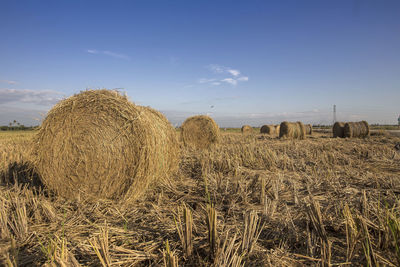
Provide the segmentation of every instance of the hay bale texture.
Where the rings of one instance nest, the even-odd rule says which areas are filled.
[[[304,124],[301,122],[287,122],[285,121],[281,123],[280,127],[279,138],[298,139],[305,139],[306,132],[305,129]]]
[[[218,143],[220,139],[220,133],[219,128],[215,121],[211,117],[203,115],[198,115],[187,118],[184,122],[181,127],[181,135],[183,143],[188,147],[200,149],[206,149]]]
[[[337,137],[344,138],[344,127],[345,123],[343,122],[335,122],[332,129],[333,133],[333,137],[335,138]]]
[[[280,125],[278,124],[279,125],[275,125],[275,131],[279,136],[280,130]]]
[[[260,129],[260,133],[265,134],[273,135],[273,134],[277,133],[276,128],[274,125],[263,125]]]
[[[244,125],[243,127],[242,125],[241,132],[244,134],[251,134],[253,133],[253,129],[252,127],[248,125]]]
[[[174,128],[162,114],[150,108],[135,105],[116,91],[104,90],[87,90],[61,101],[52,108],[47,115],[34,139],[33,150],[33,156],[35,160],[35,166],[45,185],[53,191],[67,198],[106,199],[121,199],[125,201],[135,200],[151,185],[160,179],[166,179],[178,168],[179,158],[179,145]]]
[[[312,135],[313,131],[312,125],[310,124],[306,124],[305,126],[304,124],[305,130],[307,135]]]
[[[370,132],[370,129],[368,123],[365,121],[362,121],[358,122],[349,122],[344,125],[344,136],[349,138],[356,137],[365,137],[369,136]]]

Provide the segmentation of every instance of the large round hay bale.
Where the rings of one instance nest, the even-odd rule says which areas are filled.
[[[260,129],[260,133],[272,135],[276,133],[277,133],[276,128],[274,125],[263,125]]]
[[[198,115],[187,118],[184,122],[181,127],[182,131],[181,132],[182,140],[185,145],[189,147],[202,149],[206,149],[218,143],[220,139],[220,133],[219,128],[215,121],[211,117],[203,115]]]
[[[369,136],[370,132],[369,126],[367,122],[365,121],[361,121],[359,122],[349,122],[344,125],[344,136],[347,137],[351,138],[354,137],[365,137]]]
[[[137,106],[132,103],[124,96],[115,91],[103,90],[87,90],[61,101],[52,108],[47,115],[34,139],[33,154],[35,166],[44,184],[53,191],[67,198],[104,199],[122,199],[126,201],[135,200],[152,184],[161,179],[166,179],[178,168],[179,154],[179,145],[174,128],[162,114],[150,108]]]
[[[305,126],[304,124],[305,130],[307,135],[312,135],[313,131],[312,125],[310,124],[306,124]]]
[[[242,125],[241,132],[244,134],[251,134],[253,133],[253,129],[252,127],[248,125],[244,125],[243,127]]]
[[[306,135],[304,124],[301,122],[287,122],[285,121],[281,123],[280,127],[279,138],[298,139],[305,139],[305,135]]]
[[[333,133],[333,137],[335,138],[337,137],[344,138],[344,127],[345,123],[343,122],[335,122],[332,129]]]

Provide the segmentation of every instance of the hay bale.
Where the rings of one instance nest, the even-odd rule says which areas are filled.
[[[369,136],[370,132],[370,129],[368,123],[365,121],[361,121],[359,122],[349,122],[344,125],[344,137],[350,137],[348,138],[357,137],[365,137]]]
[[[332,129],[333,133],[333,137],[335,138],[337,137],[344,138],[344,127],[345,123],[343,122],[335,122]]]
[[[307,135],[312,135],[313,131],[312,125],[310,124],[306,124],[305,126],[304,124],[305,130]]]
[[[280,125],[278,124],[279,125],[275,125],[275,131],[279,136],[280,129]]]
[[[280,127],[279,138],[298,139],[305,139],[305,135],[306,135],[304,124],[301,122],[287,122],[285,121],[281,123]]]
[[[274,125],[263,125],[260,129],[260,133],[265,134],[273,135],[273,134],[277,133],[276,128]]]
[[[199,115],[193,116],[185,120],[181,127],[182,129],[181,134],[182,140],[185,145],[189,147],[202,149],[206,149],[218,143],[220,139],[220,133],[219,128],[215,121],[211,117],[203,115]]]
[[[53,191],[66,198],[105,199],[122,199],[126,201],[131,201],[136,199],[152,184],[161,179],[167,179],[178,168],[179,160],[179,145],[174,128],[162,114],[150,108],[137,106],[132,103],[124,96],[115,91],[103,90],[87,90],[61,101],[52,108],[47,115],[34,139],[33,151],[34,164],[44,184]]]
[[[253,133],[253,129],[252,127],[248,125],[243,125],[245,126],[242,126],[241,130],[242,134],[251,134]]]

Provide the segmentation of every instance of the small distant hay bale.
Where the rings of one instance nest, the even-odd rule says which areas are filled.
[[[245,126],[242,126],[241,130],[242,134],[251,134],[253,133],[253,129],[252,127],[248,125],[243,125]]]
[[[277,133],[276,128],[274,125],[263,125],[260,129],[260,133],[265,134],[273,135],[273,134]]]
[[[368,123],[365,121],[362,121],[358,122],[349,122],[344,125],[344,136],[349,138],[356,137],[365,137],[369,136],[370,132],[370,129]]]
[[[335,122],[332,129],[333,133],[333,137],[335,138],[337,137],[342,138],[346,137],[344,135],[344,127],[345,123],[343,122]]]
[[[306,133],[304,125],[302,122],[289,122],[285,121],[281,123],[280,127],[279,138],[298,139],[305,139]]]
[[[306,132],[307,135],[312,135],[313,131],[312,125],[311,124],[308,124],[304,125]]]
[[[105,199],[118,199],[128,203],[140,197],[148,187],[161,179],[166,179],[177,170],[179,162],[179,145],[174,128],[162,114],[148,107],[136,106],[118,92],[105,90],[87,90],[61,101],[52,108],[47,115],[34,139],[32,154],[34,159],[34,164],[44,184],[54,192],[66,198],[83,198],[88,200]]]
[[[182,129],[181,134],[183,143],[188,147],[196,148],[201,149],[207,149],[214,145],[218,143],[220,139],[220,133],[219,128],[215,121],[211,117],[203,115],[198,115],[187,118],[184,122],[181,127]]]
[[[280,129],[280,125],[278,124],[279,125],[275,125],[275,131],[279,136]]]

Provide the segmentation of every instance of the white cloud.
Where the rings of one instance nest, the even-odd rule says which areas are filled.
[[[59,92],[51,90],[40,90],[20,89],[16,89],[0,88],[0,104],[13,103],[29,103],[47,106],[55,104],[63,98],[63,94]]]
[[[89,53],[93,54],[97,54],[100,53],[96,50],[92,50],[90,49],[86,51]]]
[[[250,79],[246,76],[241,76],[240,77],[241,73],[239,70],[215,64],[211,64],[206,67],[215,74],[228,74],[232,76],[232,77],[225,78],[218,81],[215,80],[217,79],[209,79],[203,78],[198,80],[199,83],[209,83],[212,85],[220,85],[222,81],[223,82],[234,86],[238,84],[238,82],[245,82],[249,80]]]
[[[231,69],[227,69],[227,72],[236,77],[236,76],[240,75],[240,71],[239,70]]]
[[[239,81],[247,81],[250,79],[246,76],[243,76],[236,79]]]
[[[209,69],[215,73],[222,73],[224,72],[226,68],[222,66],[215,64],[211,64],[207,66]]]
[[[101,51],[94,49],[88,49],[87,52],[91,54],[101,54],[109,56],[116,58],[127,60],[131,59],[129,57],[129,56],[122,54],[106,50],[102,51]]]
[[[210,79],[202,78],[198,80],[198,83],[202,84],[205,83],[210,83],[215,81],[217,79]]]
[[[12,85],[14,85],[18,83],[18,82],[10,80],[0,80],[0,83],[6,83]]]
[[[236,80],[232,78],[226,78],[222,80],[221,81],[221,82],[225,82],[228,83],[232,85],[237,85],[237,80]]]

